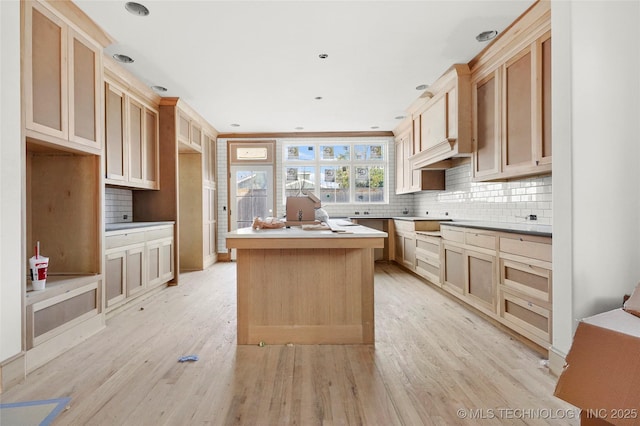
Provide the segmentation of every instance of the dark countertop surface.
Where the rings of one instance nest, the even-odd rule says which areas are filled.
[[[172,225],[176,222],[170,221],[157,221],[155,222],[133,222],[115,223],[105,224],[105,231],[109,232],[110,231],[127,230],[139,228],[144,228],[154,226],[168,225]]]
[[[474,221],[471,220],[467,221],[461,220],[459,221],[455,220],[446,224],[446,225],[491,230],[535,235],[548,237],[552,237],[552,226],[532,223],[512,223],[502,222]]]
[[[448,217],[443,218],[441,217],[431,217],[423,216],[425,217],[413,216],[391,216],[369,215],[357,215],[355,216],[349,216],[348,219],[354,219],[358,220],[363,219],[370,219],[375,220],[390,219],[412,221],[451,221],[452,219]]]

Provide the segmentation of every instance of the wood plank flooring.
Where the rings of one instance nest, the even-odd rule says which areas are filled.
[[[540,364],[540,356],[462,305],[392,264],[376,263],[375,284],[376,345],[295,345],[236,346],[236,263],[218,263],[205,271],[181,274],[180,286],[167,288],[108,319],[107,329],[30,374],[25,381],[0,395],[3,403],[71,396],[70,407],[57,418],[54,425],[462,425],[547,424],[578,425],[575,408],[552,396],[556,378]],[[200,356],[197,362],[178,363],[178,357],[191,354]]]

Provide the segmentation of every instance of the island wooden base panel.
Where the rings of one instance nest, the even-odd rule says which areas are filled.
[[[308,325],[306,326],[249,326],[248,331],[247,344],[258,344],[262,342],[266,344],[287,344],[291,343],[302,344],[347,344],[374,343],[372,342],[364,342],[363,335],[363,327],[359,325],[340,325],[318,326]]]
[[[4,391],[1,403],[8,403],[71,397],[69,407],[54,420],[55,425],[441,425],[579,425],[572,406],[552,396],[557,379],[541,366],[539,355],[469,310],[393,264],[377,263],[375,277],[376,345],[236,345],[236,264],[219,262],[206,271],[181,274],[179,286],[168,287],[146,299],[133,301],[128,308],[107,320],[107,328],[28,375],[26,380]],[[505,418],[489,418],[487,409],[545,409],[554,415],[541,418],[508,419],[515,411],[504,411]],[[178,357],[196,353],[199,361],[178,363]],[[461,418],[475,410],[476,420]]]
[[[373,248],[345,248],[323,249],[237,249],[238,314],[238,344],[277,343],[318,344],[370,344],[374,343],[373,276]]]

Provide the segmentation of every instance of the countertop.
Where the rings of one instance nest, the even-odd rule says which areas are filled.
[[[226,235],[227,240],[237,238],[265,238],[284,239],[293,238],[297,239],[312,238],[326,238],[330,239],[357,238],[385,238],[389,235],[385,232],[358,225],[340,226],[336,221],[329,219],[332,230],[306,230],[298,226],[293,226],[289,228],[263,229],[243,228],[230,232]]]
[[[175,222],[171,221],[157,221],[155,222],[133,222],[115,223],[105,224],[105,231],[108,232],[113,231],[130,230],[140,228],[146,228],[155,226],[159,226],[174,225]]]
[[[438,217],[402,216],[387,216],[365,215],[359,215],[357,216],[350,216],[347,218],[351,220],[353,219],[360,220],[364,219],[377,220],[389,219],[411,221],[451,221],[452,219],[448,217]]]
[[[478,221],[459,221],[455,220],[445,224],[447,225],[491,230],[535,235],[548,237],[552,237],[552,225],[545,225],[529,223],[514,223],[500,222]]]

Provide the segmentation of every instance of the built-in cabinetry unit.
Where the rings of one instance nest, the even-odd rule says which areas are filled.
[[[470,72],[467,64],[455,64],[430,86],[426,96],[421,96],[409,109],[413,120],[414,138],[414,150],[410,163],[413,169],[426,168],[447,168],[451,166],[450,162],[445,161],[455,157],[470,157],[472,150],[471,132],[470,89]]]
[[[158,104],[161,98],[153,92],[112,60],[104,57],[105,106],[105,183],[125,187],[145,189],[159,189],[159,117]]]
[[[394,130],[395,138],[396,186],[396,194],[404,194],[427,190],[445,190],[445,176],[443,170],[426,170],[414,168],[409,160],[414,151],[414,133],[411,119],[407,117],[399,127]]]
[[[174,282],[178,277],[178,271],[200,270],[216,262],[216,239],[217,233],[215,205],[216,195],[215,169],[216,159],[215,143],[217,132],[185,102],[177,98],[162,98],[160,102],[160,189],[156,191],[133,191],[133,214],[136,221],[176,221],[176,231],[174,236],[175,270]]]
[[[441,286],[440,268],[441,246],[441,237],[439,231],[415,231],[416,241],[415,256],[416,258],[415,265],[415,272],[432,283],[437,286]]]
[[[102,251],[103,229],[103,189],[102,168],[103,130],[102,48],[112,40],[96,26],[71,2],[39,2],[21,1],[23,22],[22,103],[24,122],[25,179],[24,184],[25,203],[24,218],[24,261],[25,319],[24,323],[26,371],[31,371],[104,327],[104,315],[102,307],[103,273]],[[28,258],[33,255],[33,247],[40,242],[41,254],[50,258],[45,290],[33,291],[28,278]]]
[[[534,6],[488,47],[469,63],[472,75],[472,108],[474,149],[473,166],[474,180],[487,180],[508,179],[551,172],[552,147],[551,132],[551,30],[549,2],[537,2]]]
[[[469,229],[447,226],[443,226],[441,230],[443,249],[442,287],[457,296],[463,298],[466,302],[482,311],[491,315],[495,315],[497,307],[497,239],[494,232],[478,229]]]
[[[551,297],[552,275],[551,253],[552,241],[550,236],[526,234],[465,227],[442,224],[441,228],[442,242],[441,272],[442,288],[472,306],[542,347],[547,348],[551,343]]]
[[[420,264],[420,269],[425,269],[425,265],[422,263],[424,258],[424,251],[428,249],[424,243],[424,234],[420,235],[420,244],[417,243],[418,239],[417,230],[423,233],[437,233],[440,227],[440,222],[437,220],[417,220],[414,218],[402,219],[393,219],[394,229],[393,236],[389,236],[395,240],[393,246],[394,250],[393,259],[398,263],[413,272],[417,272],[417,256],[421,259]]]
[[[121,305],[134,298],[174,279],[173,245],[174,241],[174,223],[163,223],[161,224],[140,224],[140,227],[130,227],[105,232],[105,307],[107,312]]]
[[[96,31],[85,20],[74,26],[66,16],[85,17],[74,5],[67,2],[49,2],[27,1],[23,3],[23,102],[26,136],[37,140],[42,144],[50,143],[58,148],[81,151],[99,155],[102,149],[102,46],[112,42],[105,34]]]

